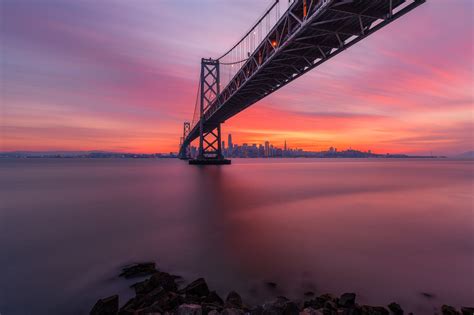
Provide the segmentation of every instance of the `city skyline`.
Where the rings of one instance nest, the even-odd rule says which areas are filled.
[[[2,47],[2,103],[0,151],[35,150],[99,150],[148,153],[176,151],[184,120],[190,119],[200,58],[225,51],[259,15],[268,6],[268,2],[243,1],[238,4],[203,1],[183,5],[178,2],[113,3],[114,10],[109,10],[112,2],[105,1],[93,6],[80,2],[3,2]],[[472,2],[459,0],[455,6],[441,0],[433,0],[420,7],[417,15],[408,14],[397,27],[389,26],[351,48],[351,53],[342,53],[331,61],[229,120],[222,127],[224,133],[232,133],[235,142],[260,143],[266,140],[281,144],[285,138],[295,146],[312,151],[322,150],[332,145],[341,148],[353,146],[363,150],[407,154],[432,152],[436,154],[459,153],[472,150],[473,118],[472,67],[466,67],[472,57]],[[454,17],[445,27],[439,27],[439,22],[447,13]],[[235,18],[230,20],[219,15],[220,11],[231,12]],[[444,38],[449,44],[440,45],[439,38]]]

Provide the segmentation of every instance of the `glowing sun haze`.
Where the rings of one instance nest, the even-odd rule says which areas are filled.
[[[264,11],[271,1],[155,0],[119,1],[5,0],[0,3],[1,25],[1,151],[28,150],[101,150],[151,153],[177,151],[183,121],[190,120],[193,113],[201,57],[217,57],[239,39]],[[236,116],[223,124],[224,139],[231,132],[236,143],[262,143],[267,140],[281,147],[285,138],[290,146],[320,151],[329,147],[367,149],[378,152],[451,154],[471,150],[473,141],[473,0],[428,0],[425,4]]]

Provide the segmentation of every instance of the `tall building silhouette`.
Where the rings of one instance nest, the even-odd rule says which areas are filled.
[[[232,156],[233,150],[232,135],[230,134],[228,134],[228,156]]]

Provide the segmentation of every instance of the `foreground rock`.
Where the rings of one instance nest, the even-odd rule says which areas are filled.
[[[118,276],[126,277],[124,278],[129,278],[147,276],[157,272],[156,267],[154,262],[150,262],[146,263],[139,263],[124,267],[121,274]]]
[[[119,300],[118,295],[114,295],[112,296],[107,298],[101,299],[99,299],[93,307],[90,313],[92,315],[112,315],[117,314],[117,313],[119,309]]]
[[[164,272],[157,271],[153,262],[126,267],[120,275],[128,278],[147,273],[152,274],[148,279],[131,285],[135,292],[135,296],[119,309],[119,300],[117,295],[98,300],[90,312],[91,315],[143,315],[147,314],[162,315],[272,315],[394,315],[404,315],[404,310],[396,303],[390,303],[387,307],[379,306],[360,305],[356,303],[356,293],[344,293],[339,297],[329,294],[316,296],[313,292],[305,294],[306,300],[302,302],[291,300],[284,296],[280,296],[268,302],[251,308],[244,303],[240,295],[234,291],[230,292],[224,301],[215,291],[211,291],[204,278],[200,278],[180,288],[176,282],[180,277]],[[447,305],[443,305],[440,312],[444,315],[469,315],[474,315],[474,308],[463,307],[460,312],[453,307]]]

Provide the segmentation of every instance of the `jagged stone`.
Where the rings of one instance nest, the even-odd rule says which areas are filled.
[[[135,291],[136,294],[145,294],[149,292],[158,287],[162,287],[164,290],[176,292],[177,290],[177,285],[175,280],[180,277],[163,272],[155,272],[150,278],[140,282],[136,283],[131,286]]]
[[[404,312],[400,305],[394,302],[393,302],[388,305],[389,310],[395,315],[403,315],[404,313]]]
[[[311,308],[312,307],[308,307],[306,308],[305,308],[298,314],[303,315],[323,315],[323,312],[317,309]]]
[[[127,278],[140,277],[149,275],[154,273],[157,272],[155,263],[153,262],[148,262],[144,263],[139,263],[127,266],[122,269],[122,271],[119,276],[121,276]]]
[[[474,315],[474,307],[462,307],[461,310],[462,315]]]
[[[176,313],[178,315],[202,315],[202,308],[200,305],[192,304],[183,304],[179,306]]]
[[[119,302],[118,295],[114,295],[109,297],[101,299],[98,300],[90,312],[90,315],[116,315],[119,309]]]
[[[462,314],[453,307],[448,305],[442,305],[441,310],[443,315],[459,315]]]
[[[257,305],[259,306],[254,307],[249,311],[250,315],[262,315],[264,310],[263,311],[263,307],[261,305]]]
[[[326,302],[330,301],[337,304],[338,300],[334,295],[330,294],[323,294],[313,299],[305,301],[304,304],[304,308],[310,307],[316,309],[318,309],[323,308]]]
[[[211,291],[203,300],[204,303],[210,303],[214,304],[223,305],[224,303],[224,302],[220,296],[218,295],[216,291]]]
[[[221,315],[244,315],[245,313],[242,309],[236,308],[225,308],[221,313]]]
[[[342,294],[338,301],[338,305],[345,308],[353,307],[355,305],[356,295],[355,293],[345,293],[343,294]]]
[[[263,315],[272,315],[276,314],[291,315],[298,315],[299,313],[299,309],[296,303],[295,302],[288,299],[285,297],[281,296],[279,297],[278,297],[274,300],[270,302],[265,303],[263,306]]]
[[[228,308],[242,308],[243,305],[241,296],[236,292],[235,291],[231,291],[228,295],[225,302],[225,307]]]
[[[206,282],[203,278],[199,278],[188,285],[182,290],[186,295],[194,295],[199,297],[203,296],[207,296],[210,292]]]

